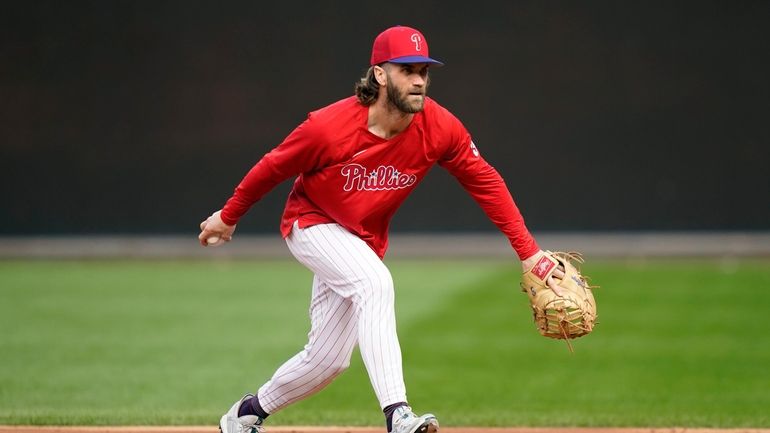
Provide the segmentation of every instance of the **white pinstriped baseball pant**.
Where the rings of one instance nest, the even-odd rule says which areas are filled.
[[[258,399],[263,409],[270,415],[321,390],[348,367],[354,347],[358,345],[373,388],[382,408],[394,403],[407,401],[402,369],[401,351],[396,332],[393,282],[390,272],[381,260],[365,242],[337,224],[323,224],[300,229],[296,222],[286,242],[294,257],[314,273],[310,310],[311,328],[304,349],[284,363],[258,391]]]

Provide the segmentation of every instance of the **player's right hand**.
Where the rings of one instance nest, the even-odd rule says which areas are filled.
[[[221,214],[221,210],[215,212],[205,220],[201,222],[200,226],[201,232],[198,237],[199,241],[202,246],[218,246],[230,241],[237,225],[228,225],[222,221],[220,214]]]

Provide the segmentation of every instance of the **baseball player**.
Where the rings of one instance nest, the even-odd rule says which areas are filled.
[[[260,159],[242,180],[223,208],[201,223],[200,243],[205,246],[218,245],[231,240],[236,224],[251,206],[282,181],[296,176],[279,228],[293,256],[314,273],[310,311],[311,327],[305,348],[283,364],[255,394],[245,394],[219,420],[222,433],[262,433],[264,420],[270,415],[323,389],[348,367],[354,347],[358,345],[373,388],[385,416],[388,433],[437,433],[439,424],[433,414],[416,415],[408,405],[394,311],[394,288],[391,274],[382,260],[388,246],[388,227],[393,214],[435,163],[452,173],[509,240],[526,270],[531,269],[543,253],[529,232],[500,174],[483,159],[463,124],[445,108],[426,96],[430,68],[443,65],[429,56],[428,43],[420,30],[400,25],[386,29],[375,38],[369,69],[356,85],[354,95],[312,112],[283,142]]]

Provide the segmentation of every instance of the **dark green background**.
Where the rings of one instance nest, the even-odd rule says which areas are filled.
[[[429,40],[432,55],[448,66],[432,73],[431,95],[457,115],[469,129],[483,154],[505,177],[533,230],[683,230],[770,230],[769,126],[770,1],[671,1],[353,2],[25,1],[0,4],[0,193],[0,234],[195,232],[199,220],[219,208],[251,165],[302,121],[307,112],[351,94],[353,82],[366,70],[373,37],[385,28],[399,23],[420,28]],[[394,230],[485,230],[493,228],[477,207],[443,170],[435,169],[395,217]],[[240,225],[240,231],[275,232],[288,188],[286,183],[256,207]]]

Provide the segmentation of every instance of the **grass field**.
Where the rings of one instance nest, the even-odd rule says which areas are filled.
[[[494,261],[389,261],[397,289],[397,314],[410,402],[417,411],[434,411],[445,425],[770,427],[770,261],[679,261],[591,262],[584,268],[602,288],[596,291],[600,323],[593,334],[575,341],[575,353],[570,355],[564,342],[544,339],[534,329],[525,295],[517,290],[517,264]],[[212,425],[241,393],[254,390],[286,359],[301,348],[306,339],[310,273],[294,262],[285,261],[0,261],[0,424],[127,424]],[[350,370],[319,394],[271,417],[270,424],[337,425],[381,425],[382,418],[357,351]]]

